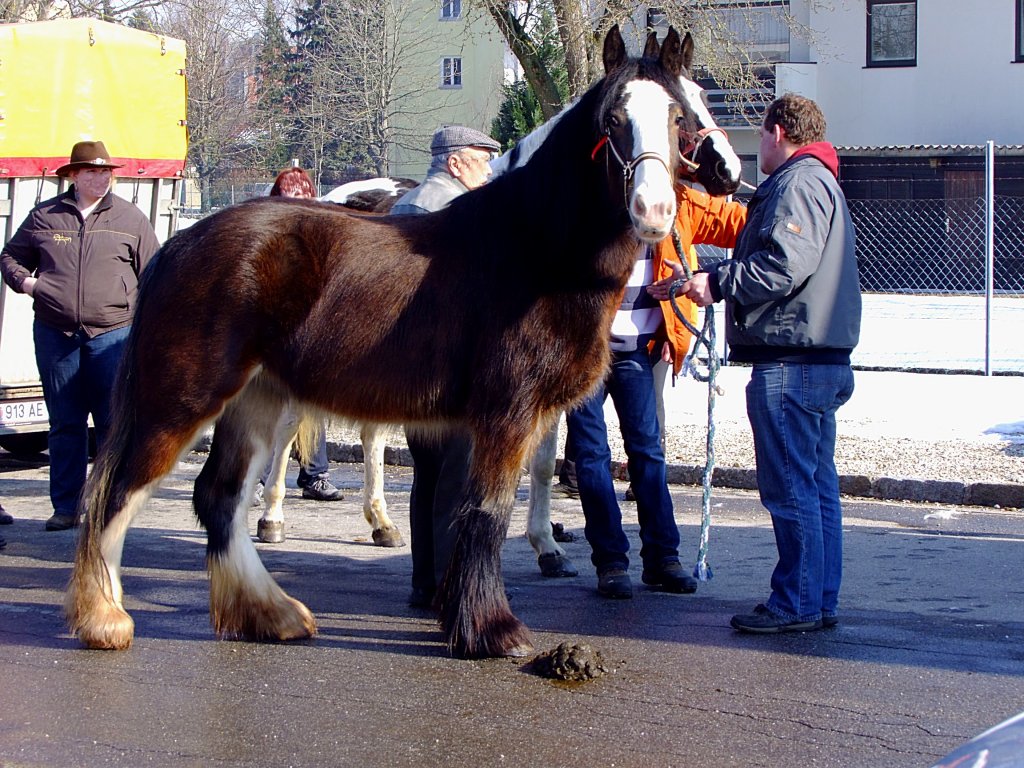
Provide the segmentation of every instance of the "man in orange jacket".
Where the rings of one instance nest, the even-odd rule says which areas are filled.
[[[671,281],[685,275],[670,237],[652,249],[642,246],[611,330],[612,361],[608,377],[594,395],[566,416],[570,437],[575,449],[577,484],[586,521],[585,534],[592,547],[592,559],[598,574],[598,593],[609,598],[631,598],[632,586],[628,573],[629,542],[624,533],[610,469],[610,453],[603,410],[605,398],[611,395],[619,418],[640,525],[642,581],[653,588],[675,593],[693,593],[697,582],[684,571],[678,557],[679,535],[666,482],[664,456],[657,413],[653,369],[659,359],[672,363],[674,373],[678,373],[690,343],[690,334],[665,301]],[[678,208],[676,228],[691,269],[696,269],[696,242],[731,247],[745,221],[746,211],[743,206],[680,185],[677,192]],[[696,321],[696,306],[683,301],[687,315]]]

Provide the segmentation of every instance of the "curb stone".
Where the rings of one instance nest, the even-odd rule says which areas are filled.
[[[845,495],[870,499],[1024,509],[1024,485],[1009,483],[965,483],[957,481],[906,479],[860,475],[840,475],[840,492]],[[715,467],[712,483],[713,487],[749,490],[757,490],[756,473],[753,468],[724,467]],[[700,465],[668,464],[666,475],[668,483],[676,485],[702,485],[704,468]],[[333,460],[348,463],[363,462],[362,444],[348,444],[328,440],[328,457]],[[412,466],[412,458],[407,448],[388,446],[385,450],[385,463],[397,466]],[[627,480],[626,462],[612,462],[612,476],[619,480]]]

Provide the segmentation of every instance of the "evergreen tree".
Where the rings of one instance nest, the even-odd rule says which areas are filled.
[[[502,146],[503,151],[509,149],[520,139],[545,121],[544,111],[533,87],[527,79],[503,86],[504,99],[492,124],[491,134]],[[536,41],[536,55],[553,79],[562,103],[568,96],[568,79],[563,50],[552,10],[548,8],[542,11],[537,24],[533,31]]]

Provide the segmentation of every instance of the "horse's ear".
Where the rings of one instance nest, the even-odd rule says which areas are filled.
[[[695,45],[691,34],[688,31],[682,41],[682,48],[683,66],[687,73],[692,72],[691,67]]]
[[[648,35],[643,53],[643,58],[654,58],[658,56],[659,52],[659,46],[656,33],[652,30]]]
[[[609,31],[605,39],[603,49],[603,62],[606,75],[610,74],[621,66],[626,60],[627,56],[624,42],[617,23]]]
[[[671,26],[661,48],[660,61],[664,68],[674,77],[679,77],[685,65],[684,60],[685,53],[678,32]],[[689,52],[692,56],[692,41],[688,32],[687,37],[690,42]]]

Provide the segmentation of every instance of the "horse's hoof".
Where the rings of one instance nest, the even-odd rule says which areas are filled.
[[[76,629],[79,640],[85,648],[98,650],[126,650],[131,646],[134,634],[134,622],[126,612],[111,605],[107,605],[103,616],[93,616],[87,621],[79,624]]]
[[[520,643],[504,651],[504,657],[509,658],[522,658],[532,654],[534,650],[534,646],[529,643]]]
[[[404,547],[405,543],[400,531],[396,528],[382,528],[372,530],[372,538],[373,542],[376,546],[392,548]]]
[[[259,541],[266,543],[280,543],[285,542],[284,521],[269,521],[261,519],[257,525],[257,537]]]
[[[542,576],[554,578],[559,577],[573,577],[578,576],[578,572],[566,555],[555,552],[541,554],[538,558],[538,564],[541,570]]]
[[[577,537],[574,533],[565,530],[563,523],[551,523],[552,531],[552,535],[555,541],[561,543],[570,543],[576,541]]]

